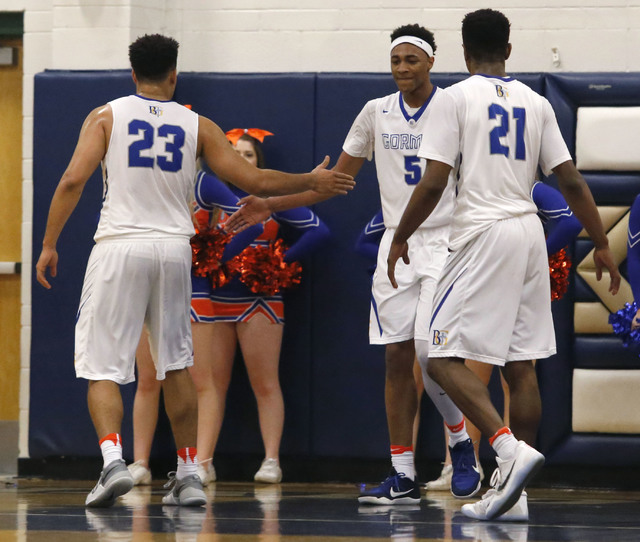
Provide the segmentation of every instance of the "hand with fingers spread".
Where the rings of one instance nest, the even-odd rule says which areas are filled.
[[[229,217],[225,225],[225,230],[230,233],[239,233],[254,225],[259,224],[268,219],[272,213],[267,199],[249,195],[239,200],[240,208]]]
[[[316,179],[312,187],[313,191],[323,195],[345,195],[354,188],[355,182],[351,175],[334,170],[330,170],[326,169],[329,164],[330,158],[327,154],[324,159],[323,162],[314,168],[311,173],[315,175]]]

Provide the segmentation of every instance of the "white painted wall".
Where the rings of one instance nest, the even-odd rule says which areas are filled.
[[[0,11],[24,11],[23,231],[21,427],[20,456],[27,457],[30,322],[31,316],[31,270],[33,115],[33,75],[46,69],[128,69],[127,50],[129,43],[141,34],[159,32],[174,36],[181,44],[178,69],[184,71],[247,72],[387,72],[389,32],[398,25],[417,22],[435,32],[438,47],[434,72],[461,72],[465,70],[461,51],[460,23],[466,13],[488,5],[478,0],[272,0],[0,0]],[[510,72],[595,71],[640,71],[640,0],[502,0],[491,6],[504,12],[511,20],[514,52],[507,66]],[[552,48],[558,48],[560,62],[557,66],[552,63]]]

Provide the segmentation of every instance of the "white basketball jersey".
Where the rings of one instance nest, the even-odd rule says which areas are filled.
[[[398,225],[416,184],[420,181],[425,169],[425,160],[418,157],[418,151],[420,147],[426,123],[436,97],[443,91],[435,86],[433,92],[421,108],[412,115],[408,113],[400,92],[369,101],[356,118],[344,142],[343,149],[347,154],[356,157],[365,157],[370,159],[374,154],[379,186],[385,228],[396,228]],[[437,207],[421,227],[438,227],[449,224],[454,205],[453,184],[452,176],[448,186]]]
[[[450,247],[455,251],[497,221],[530,213],[537,213],[537,209],[530,196],[538,164],[547,176],[555,166],[572,159],[560,132],[554,113],[548,101],[516,79],[475,75],[444,90],[431,110],[419,154],[423,158],[436,160],[451,165],[458,173],[456,206],[453,217]]]
[[[116,237],[169,237],[179,236],[190,237],[195,233],[190,212],[190,204],[193,198],[196,169],[196,157],[198,126],[198,115],[173,101],[156,101],[132,95],[109,102],[113,113],[113,126],[107,152],[103,162],[103,207],[94,240]]]

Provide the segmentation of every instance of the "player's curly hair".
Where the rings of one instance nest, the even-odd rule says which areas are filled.
[[[464,18],[462,24],[462,33],[463,43],[468,55],[476,61],[496,61],[504,60],[509,42],[510,32],[510,23],[507,17],[501,12],[490,9],[482,9],[467,14]]]
[[[392,42],[399,37],[404,36],[412,36],[420,38],[430,44],[435,54],[437,48],[433,33],[425,28],[417,24],[411,24],[407,25],[404,25],[397,28],[392,32],[390,37]]]
[[[175,39],[158,34],[147,34],[134,41],[129,47],[129,57],[132,69],[139,80],[157,81],[161,81],[166,78],[170,71],[176,68],[179,44]]]

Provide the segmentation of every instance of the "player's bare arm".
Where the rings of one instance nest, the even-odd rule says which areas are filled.
[[[595,246],[594,255],[594,260],[596,268],[596,277],[599,281],[602,276],[602,271],[605,267],[610,273],[610,283],[609,290],[613,295],[618,292],[621,279],[615,259],[609,248],[608,240],[595,202],[586,182],[571,160],[557,166],[553,171],[557,176],[560,189],[571,209],[587,231]]]
[[[451,166],[439,161],[428,160],[425,173],[415,188],[398,226],[391,244],[387,261],[388,277],[393,287],[397,289],[397,283],[395,279],[395,267],[397,262],[401,257],[405,263],[409,264],[407,240],[430,215],[440,200],[447,185]]]
[[[344,194],[354,187],[355,183],[350,175],[326,169],[328,158],[311,172],[302,174],[291,174],[269,169],[258,169],[250,164],[235,152],[220,128],[210,120],[201,116],[199,120],[198,141],[198,156],[202,156],[213,171],[221,178],[252,194],[262,196],[290,194],[312,190],[320,194],[329,195]]]
[[[237,233],[249,227],[266,220],[272,213],[316,204],[326,200],[338,194],[321,194],[312,190],[297,194],[283,196],[271,197],[266,199],[253,196],[248,196],[240,200],[241,208],[230,216],[225,226],[226,231]],[[365,159],[351,156],[343,151],[332,170],[348,174],[354,178],[362,167]],[[327,156],[324,162],[314,169],[314,171],[321,167],[326,167]]]
[[[52,277],[56,277],[58,256],[56,248],[58,238],[70,216],[77,204],[87,181],[99,165],[106,153],[108,142],[110,136],[113,118],[110,106],[106,105],[92,111],[84,121],[74,153],[55,191],[50,207],[43,242],[43,248],[36,265],[37,277],[38,282],[48,289],[52,287],[46,278],[47,269]]]

